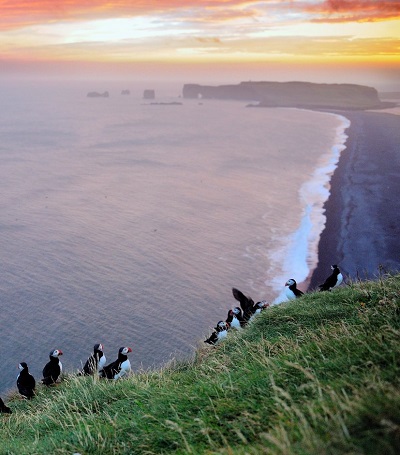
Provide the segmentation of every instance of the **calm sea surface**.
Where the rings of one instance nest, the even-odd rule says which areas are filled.
[[[229,308],[236,305],[230,290],[233,285],[256,299],[277,299],[288,277],[304,281],[315,264],[319,236],[324,223],[322,205],[328,194],[329,180],[343,142],[344,119],[334,115],[291,109],[249,109],[241,102],[187,100],[160,96],[156,101],[178,101],[183,105],[151,105],[140,97],[145,86],[128,96],[119,95],[126,84],[110,90],[110,98],[89,99],[85,94],[94,86],[47,86],[36,84],[14,87],[0,83],[0,306],[1,334],[0,357],[0,393],[15,386],[18,362],[26,361],[38,381],[50,350],[57,348],[64,352],[62,359],[65,371],[75,371],[90,353],[95,343],[103,342],[108,361],[115,360],[118,348],[124,345],[132,346],[131,362],[134,370],[162,365],[170,359],[189,356],[219,319],[225,319]]]

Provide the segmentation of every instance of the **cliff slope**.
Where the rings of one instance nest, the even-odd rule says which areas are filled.
[[[34,400],[24,401],[17,397],[6,400],[14,414],[0,416],[0,454],[7,454],[174,454],[213,454],[326,455],[330,454],[393,455],[400,453],[400,296],[400,276],[380,276],[376,281],[353,283],[331,292],[316,292],[266,310],[241,332],[232,332],[220,346],[199,348],[195,359],[173,365],[160,371],[140,372],[120,381],[106,381],[88,377],[67,376],[59,386],[52,388],[39,387]]]

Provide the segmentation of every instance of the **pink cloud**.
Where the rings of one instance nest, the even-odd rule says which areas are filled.
[[[244,4],[243,0],[150,0],[146,1],[142,0],[131,1],[127,0],[117,0],[113,1],[101,0],[88,0],[84,1],[78,0],[22,0],[18,1],[8,0],[0,0],[0,29],[7,29],[16,28],[37,23],[76,20],[123,17],[193,8],[211,8],[216,7],[225,9],[227,14],[234,14],[234,12],[228,13],[230,7]]]
[[[312,20],[314,22],[357,22],[391,20],[400,18],[400,2],[391,0],[375,1],[377,0],[326,0],[315,4],[305,5],[303,1],[304,11],[316,15]]]
[[[374,21],[400,19],[400,2],[396,0],[322,0],[318,1],[304,0],[196,0],[116,0],[112,1],[100,0],[0,0],[0,30],[18,28],[39,23],[48,23],[62,21],[73,21],[106,18],[127,17],[155,13],[187,13],[189,21],[210,22],[227,21],[240,18],[253,18],[260,14],[277,18],[284,17],[288,11],[307,14],[312,17],[302,18],[316,22]],[[202,11],[202,14],[194,15],[190,10]]]

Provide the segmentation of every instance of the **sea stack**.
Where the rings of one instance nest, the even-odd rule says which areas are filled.
[[[145,89],[143,93],[143,98],[146,99],[155,99],[155,91],[152,89]]]
[[[98,92],[88,92],[87,95],[88,98],[107,98],[109,97],[109,93],[110,92],[106,91],[102,93]]]

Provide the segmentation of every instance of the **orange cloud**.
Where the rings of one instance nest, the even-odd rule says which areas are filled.
[[[202,38],[198,37],[194,39],[199,42],[205,44],[203,43],[210,44],[220,44],[221,42],[222,41],[218,38],[214,37],[206,38]]]

